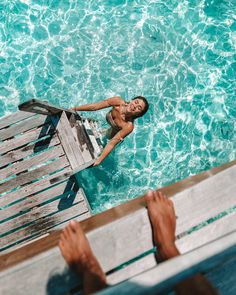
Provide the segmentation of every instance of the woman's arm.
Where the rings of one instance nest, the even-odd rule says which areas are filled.
[[[129,134],[133,131],[134,127],[133,124],[128,124],[117,133],[108,143],[103,150],[101,155],[100,156],[95,162],[93,166],[96,166],[100,164],[111,152],[118,143],[122,140]]]
[[[118,105],[124,102],[124,101],[121,97],[117,96],[116,96],[100,101],[95,103],[78,106],[72,108],[72,110],[79,111],[94,111],[109,107]]]

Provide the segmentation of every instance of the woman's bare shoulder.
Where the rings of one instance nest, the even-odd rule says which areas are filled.
[[[123,129],[130,133],[131,132],[132,132],[134,128],[134,124],[133,123],[129,121],[130,122],[125,122],[123,126],[122,125],[122,129]]]
[[[126,103],[124,102],[126,101],[119,96],[115,96],[105,99],[108,101],[109,105],[113,106],[122,104]]]

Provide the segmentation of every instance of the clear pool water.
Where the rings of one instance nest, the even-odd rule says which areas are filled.
[[[236,0],[172,0],[168,1],[150,0],[94,0],[88,1],[70,0],[0,0],[0,116],[15,112],[18,104],[32,98],[46,99],[52,103],[67,107],[95,101],[118,94],[127,100],[137,95],[146,96],[151,105],[149,113],[143,118],[137,121],[135,132],[126,139],[104,162],[100,167],[89,169],[79,174],[80,181],[88,195],[94,212],[104,210],[141,194],[148,189],[165,185],[236,158],[236,132]],[[104,111],[92,114],[105,127]]]

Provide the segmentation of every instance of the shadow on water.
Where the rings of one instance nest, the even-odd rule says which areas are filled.
[[[76,182],[76,180],[74,176],[71,176],[67,182],[66,186],[64,190],[63,195],[59,202],[58,206],[58,210],[64,210],[69,208],[72,206],[79,188]]]

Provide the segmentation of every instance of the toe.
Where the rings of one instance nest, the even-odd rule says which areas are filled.
[[[147,204],[147,205],[151,204],[149,203],[152,202],[154,197],[154,192],[150,190],[145,194],[145,196],[144,197]]]
[[[70,228],[70,230],[74,233],[76,233],[76,229],[78,222],[74,220],[71,220],[69,224]]]
[[[156,191],[155,200],[158,202],[163,200],[163,196],[161,192],[160,191]]]

